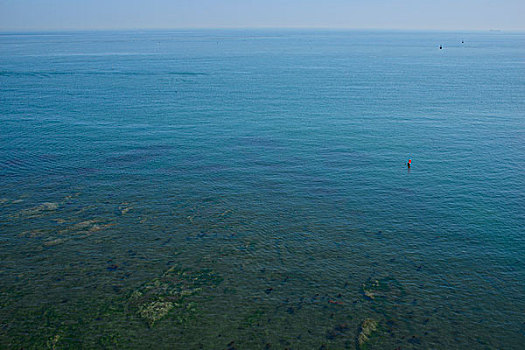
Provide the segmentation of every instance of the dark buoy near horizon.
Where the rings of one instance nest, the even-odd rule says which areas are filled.
[[[440,44],[439,49],[442,50],[442,45],[441,46]]]

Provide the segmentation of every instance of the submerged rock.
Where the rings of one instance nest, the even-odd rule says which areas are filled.
[[[60,234],[72,234],[79,235],[83,234],[87,236],[91,234],[105,229],[115,225],[114,223],[104,224],[99,220],[93,219],[92,220],[88,220],[77,223],[73,225],[68,228],[59,231]]]
[[[220,276],[208,270],[195,271],[185,270],[177,267],[173,267],[168,270],[160,277],[148,282],[132,293],[129,299],[130,307],[151,326],[157,321],[166,316],[171,310],[175,308],[179,309],[178,319],[182,321],[181,313],[191,311],[192,305],[186,298],[197,294],[206,288],[212,288],[218,285],[222,280]]]
[[[55,228],[35,229],[24,231],[18,234],[18,237],[32,239],[40,240],[45,248],[61,244],[71,240],[82,239],[88,237],[96,232],[103,230],[115,225],[114,223],[104,223],[99,220],[87,220],[73,224],[67,224],[67,220],[61,218],[58,218],[51,220],[56,223]],[[58,231],[58,225],[63,228]]]
[[[357,348],[360,349],[365,349],[367,344],[370,339],[378,329],[378,321],[371,319],[365,319],[362,324],[359,330],[359,333],[357,339]]]
[[[35,229],[37,230],[32,230],[21,232],[23,233],[18,234],[18,237],[23,238],[41,238],[47,236],[52,232],[51,230],[41,229]]]
[[[5,198],[0,198],[0,205],[4,206],[8,206],[9,205],[22,203],[25,200],[21,199],[11,200],[8,198],[7,198],[3,197]]]
[[[44,242],[44,246],[48,247],[58,245],[63,243],[67,240],[62,238],[58,238],[56,239],[55,239]]]
[[[22,216],[26,216],[31,217],[40,216],[45,214],[48,212],[57,210],[59,207],[59,203],[46,202],[38,206],[20,211],[19,215]]]
[[[81,230],[88,229],[94,225],[95,225],[99,222],[96,220],[86,220],[73,225],[72,230]]]
[[[363,283],[362,287],[362,291],[365,297],[372,300],[375,299],[380,287],[379,281],[377,280],[370,280],[365,283]]]
[[[58,209],[59,205],[60,204],[56,203],[47,202],[35,208],[39,211],[53,211]]]
[[[127,202],[123,202],[119,207],[119,210],[122,216],[123,215],[124,215],[132,209],[133,209],[133,207],[129,205],[131,204]]]
[[[68,201],[76,197],[80,196],[80,192],[75,192],[77,193],[74,193],[70,195],[65,196],[64,199],[66,201]]]
[[[376,279],[369,278],[366,282],[362,284],[362,292],[365,298],[374,301],[383,301],[387,299],[393,301],[398,299],[405,295],[405,293],[401,286],[399,282],[393,278],[387,277],[386,278]]]

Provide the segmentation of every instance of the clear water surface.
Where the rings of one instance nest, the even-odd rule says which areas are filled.
[[[0,48],[0,348],[140,348],[149,347],[190,349],[417,349],[519,349],[525,342],[525,34],[496,32],[477,33],[193,30],[187,31],[1,34]],[[413,166],[409,171],[404,164],[411,157]]]

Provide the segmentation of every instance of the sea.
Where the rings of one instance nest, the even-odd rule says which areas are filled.
[[[525,335],[525,32],[474,32],[352,31],[289,29],[194,30],[0,33],[0,348],[9,349],[455,349],[523,349]]]

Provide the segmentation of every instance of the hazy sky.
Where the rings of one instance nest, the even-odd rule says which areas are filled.
[[[0,0],[0,31],[49,30],[72,29],[120,29],[226,27],[313,27],[334,28],[467,30],[478,29],[525,30],[525,0],[315,0],[133,0]]]

